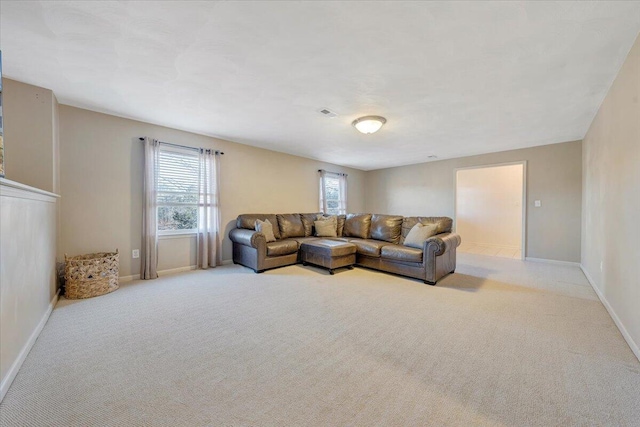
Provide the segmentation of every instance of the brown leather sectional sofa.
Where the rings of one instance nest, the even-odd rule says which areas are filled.
[[[451,232],[452,219],[447,217],[406,217],[390,215],[368,214],[350,214],[338,216],[338,237],[330,238],[350,242],[356,246],[356,265],[419,279],[432,286],[441,278],[455,270],[456,266],[456,249],[461,243],[460,236]],[[229,236],[233,243],[233,262],[251,268],[258,273],[268,269],[294,264],[300,262],[299,248],[302,242],[320,238],[314,236],[314,221],[318,213],[306,214],[246,214],[237,216],[236,228],[230,231]],[[422,250],[402,245],[407,234],[417,222],[437,225],[437,234],[426,241]],[[276,241],[267,243],[264,234],[254,230],[256,219],[271,221]]]

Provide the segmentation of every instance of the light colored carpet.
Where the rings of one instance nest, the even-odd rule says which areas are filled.
[[[578,268],[464,254],[460,256],[458,272],[432,287],[417,281],[362,269],[340,270],[333,276],[312,267],[292,266],[259,274],[235,265],[127,284],[113,294],[88,300],[60,301],[0,407],[0,426],[241,426],[331,426],[346,425],[375,426],[473,425],[502,426],[638,425],[640,418],[640,365]]]

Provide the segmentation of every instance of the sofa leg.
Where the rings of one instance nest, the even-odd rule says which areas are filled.
[[[254,269],[255,273],[259,274],[264,272],[266,270],[255,270]]]
[[[334,275],[334,270],[332,269],[330,269],[329,272],[330,275]]]
[[[453,270],[448,274],[451,274],[455,273],[455,269]]]
[[[436,282],[433,282],[426,280],[425,279],[424,283],[429,285],[434,286],[436,285]]]

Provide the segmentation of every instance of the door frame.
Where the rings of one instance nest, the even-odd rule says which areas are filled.
[[[523,160],[519,161],[491,164],[455,168],[453,172],[454,178],[454,230],[457,230],[457,177],[458,171],[465,170],[490,168],[497,167],[515,165],[523,165],[522,171],[523,175],[522,184],[522,220],[521,255],[521,260],[525,260],[526,256],[526,244],[527,206],[527,160]]]

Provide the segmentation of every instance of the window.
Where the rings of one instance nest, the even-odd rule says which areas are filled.
[[[197,151],[161,146],[159,152],[157,172],[157,226],[159,235],[195,233],[198,227],[199,175],[199,160]]]
[[[323,171],[321,171],[320,186],[320,209],[326,214],[337,215],[346,213],[346,175]]]

